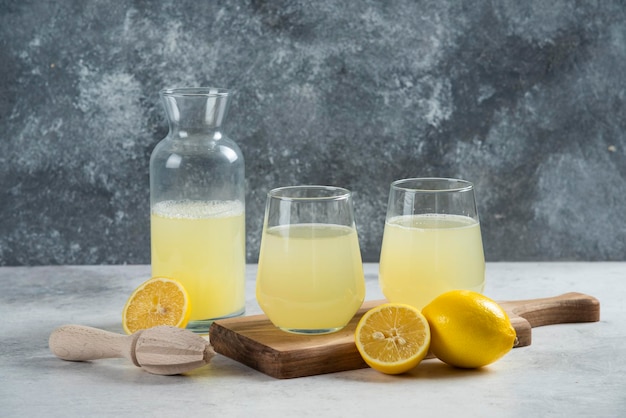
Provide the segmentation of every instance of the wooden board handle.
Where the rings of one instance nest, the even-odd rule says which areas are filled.
[[[546,325],[567,323],[590,322],[597,322],[600,318],[600,304],[598,300],[591,296],[575,292],[571,292],[558,296],[538,299],[500,302],[500,304],[506,311],[525,319],[533,328]]]
[[[86,326],[76,325],[64,325],[54,330],[51,334],[49,340],[49,346],[52,353],[63,360],[74,361],[85,361],[109,358],[120,358],[124,357],[129,359],[139,366],[134,358],[133,351],[133,346],[138,337],[139,333],[134,334],[130,336],[118,334]]]

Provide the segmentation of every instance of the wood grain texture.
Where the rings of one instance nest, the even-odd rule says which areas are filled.
[[[110,358],[120,358],[124,357],[132,361],[137,365],[133,353],[133,348],[137,335],[128,336],[114,333],[90,327],[78,325],[64,325],[54,330],[49,337],[49,347],[52,353],[63,360],[74,361],[86,361]]]
[[[227,319],[214,322],[210,330],[210,341],[215,351],[275,378],[293,378],[362,368],[367,367],[357,350],[354,341],[354,334],[358,321],[367,310],[385,302],[383,299],[365,302],[347,326],[339,332],[316,336],[304,336],[287,333],[277,329],[265,315],[259,315]],[[531,327],[570,322],[591,322],[599,320],[599,302],[593,297],[578,293],[569,293],[557,297],[531,300],[499,302],[511,317],[511,322],[517,333],[516,347],[531,345],[532,337]]]

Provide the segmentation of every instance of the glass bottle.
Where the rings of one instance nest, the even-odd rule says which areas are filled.
[[[190,296],[191,314],[188,329],[198,333],[206,333],[214,320],[243,314],[245,307],[245,204],[244,159],[239,147],[220,130],[226,116],[230,100],[230,91],[218,88],[181,88],[161,90],[160,94],[169,122],[169,133],[153,150],[150,161],[151,251],[152,276],[167,277],[181,282]]]

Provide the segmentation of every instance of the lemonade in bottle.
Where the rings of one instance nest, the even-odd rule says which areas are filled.
[[[245,305],[245,197],[244,160],[240,148],[221,129],[228,108],[230,93],[225,89],[200,87],[196,88],[165,89],[160,92],[167,115],[170,128],[168,134],[153,150],[150,161],[151,258],[152,276],[163,276],[180,282],[189,294],[192,315],[186,328],[198,333],[208,333],[211,323],[216,319],[244,314]]]
[[[240,314],[245,302],[245,270],[240,267],[245,264],[245,226],[243,206],[239,202],[163,201],[154,205],[151,216],[152,275],[174,278],[182,284],[189,294],[192,309],[190,321],[196,321],[209,318],[213,319]]]

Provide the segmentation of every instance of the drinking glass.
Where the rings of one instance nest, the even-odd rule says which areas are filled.
[[[351,192],[343,188],[327,186],[292,186],[273,189],[268,193],[259,259],[256,287],[256,295],[259,305],[274,325],[284,331],[300,334],[323,334],[338,331],[348,323],[362,304],[365,294],[363,269],[353,212]]]
[[[475,200],[473,184],[465,180],[442,178],[412,178],[395,181],[391,185],[379,266],[379,282],[384,295],[389,301],[409,304],[421,309],[437,296],[449,290],[464,289],[483,292],[485,280],[485,265],[479,220]]]

